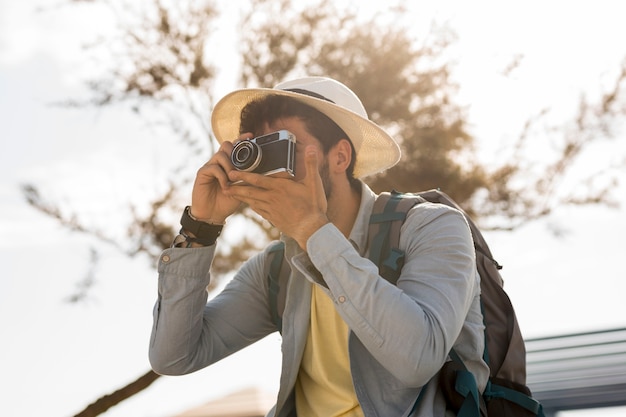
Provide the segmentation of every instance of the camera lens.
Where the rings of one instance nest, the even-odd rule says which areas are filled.
[[[261,150],[257,144],[249,140],[244,140],[235,145],[231,154],[231,161],[235,168],[241,171],[252,171],[258,166],[261,159]]]

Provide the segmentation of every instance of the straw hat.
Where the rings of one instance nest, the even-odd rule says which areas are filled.
[[[236,140],[239,135],[240,118],[241,110],[250,102],[268,95],[277,95],[291,97],[316,109],[330,118],[346,133],[353,144],[357,155],[354,176],[360,178],[383,171],[395,165],[400,157],[400,149],[396,142],[380,127],[368,119],[367,113],[359,98],[347,86],[333,79],[322,77],[306,77],[279,84],[272,89],[266,88],[254,88],[237,90],[228,94],[217,103],[212,114],[211,122],[214,135],[219,142]]]

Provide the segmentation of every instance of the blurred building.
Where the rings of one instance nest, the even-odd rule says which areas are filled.
[[[536,398],[542,403],[547,417],[553,416],[560,411],[626,406],[626,328],[614,329],[586,332],[526,340],[528,384]]]

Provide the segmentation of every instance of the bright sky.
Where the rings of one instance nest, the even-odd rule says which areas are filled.
[[[156,182],[167,163],[168,141],[123,110],[75,111],[52,107],[48,104],[81,93],[85,73],[81,43],[92,39],[104,22],[86,6],[37,14],[34,9],[45,0],[0,1],[0,138],[4,150],[0,155],[0,259],[6,270],[0,282],[1,386],[0,416],[71,416],[89,403],[138,377],[148,369],[147,352],[152,307],[156,294],[156,272],[146,258],[130,259],[88,237],[72,234],[28,207],[20,196],[19,183],[34,182],[51,199],[67,207],[77,204],[99,224],[117,231],[117,210],[123,210],[128,199],[139,202],[146,191],[159,188]],[[470,118],[486,158],[494,158],[519,131],[527,116],[550,104],[557,118],[571,114],[582,91],[594,92],[609,82],[626,54],[624,8],[619,1],[527,1],[513,5],[495,1],[461,1],[417,2],[416,26],[433,20],[446,21],[459,33],[457,78],[462,82],[461,99],[471,105]],[[489,233],[487,237],[498,260],[504,265],[505,286],[516,306],[523,333],[528,337],[625,326],[626,263],[622,262],[626,229],[624,210],[568,208],[513,233]],[[273,392],[278,380],[279,338],[273,335],[256,346],[203,371],[180,378],[161,378],[150,389],[106,413],[107,417],[137,416],[166,417],[252,384]],[[86,304],[73,305],[63,302],[88,271],[90,247],[101,249],[94,291]],[[624,137],[608,146],[599,146],[586,162],[600,166],[626,151]],[[507,79],[498,74],[517,55],[523,56],[518,69]],[[561,416],[624,415],[607,411],[571,412]],[[548,231],[557,225],[568,232],[559,239]],[[225,81],[219,88],[225,92],[237,86]]]

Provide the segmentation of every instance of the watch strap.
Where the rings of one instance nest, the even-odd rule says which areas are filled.
[[[183,212],[180,222],[183,229],[192,234],[196,238],[203,240],[215,240],[220,235],[224,225],[218,224],[212,224],[197,220],[190,215],[190,206],[186,206]]]

